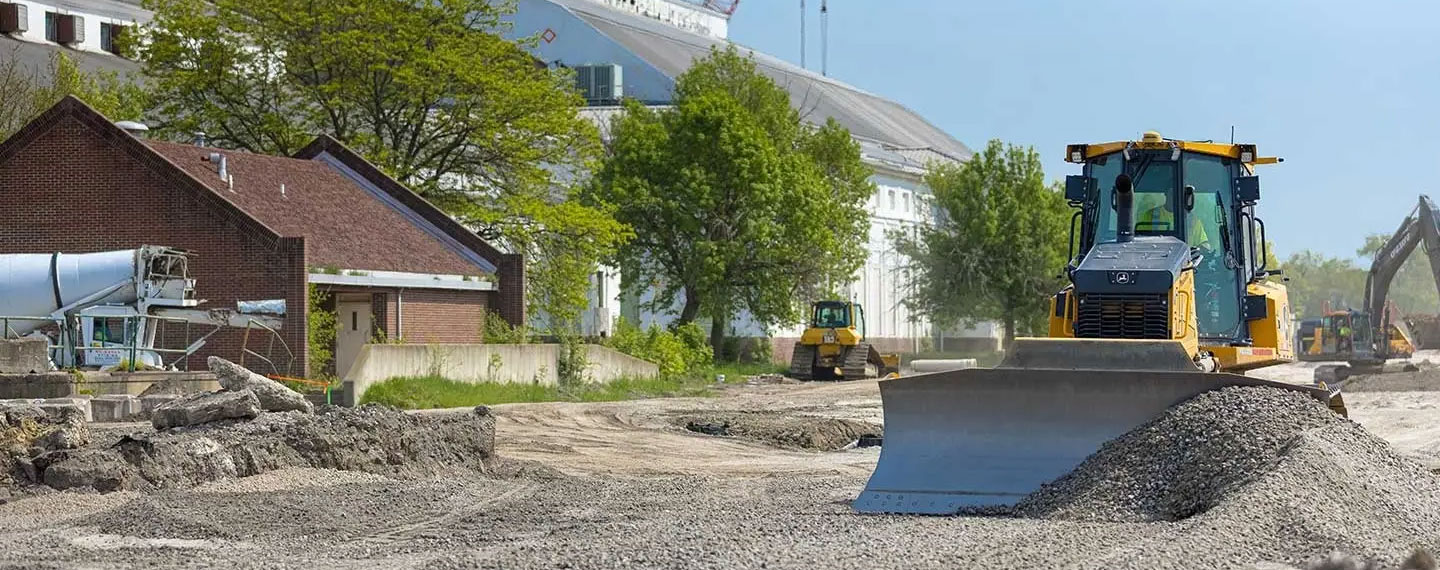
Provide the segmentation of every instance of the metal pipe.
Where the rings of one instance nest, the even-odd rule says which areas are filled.
[[[1121,173],[1115,180],[1115,193],[1117,216],[1117,236],[1116,241],[1122,243],[1133,241],[1134,234],[1133,213],[1133,190],[1130,176]]]

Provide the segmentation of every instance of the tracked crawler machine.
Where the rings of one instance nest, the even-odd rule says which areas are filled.
[[[1052,298],[1048,338],[1016,339],[1001,366],[913,376],[881,382],[886,441],[869,484],[852,506],[860,512],[950,514],[966,508],[1010,505],[1074,468],[1104,443],[1150,420],[1169,407],[1204,392],[1233,385],[1264,385],[1304,392],[1344,413],[1338,393],[1323,386],[1298,386],[1245,377],[1236,372],[1294,360],[1292,318],[1284,285],[1266,279],[1279,270],[1267,266],[1264,223],[1254,214],[1260,196],[1256,165],[1279,163],[1280,159],[1258,156],[1254,145],[1170,140],[1148,131],[1140,141],[1069,145],[1066,160],[1083,166],[1083,174],[1066,177],[1066,199],[1072,207],[1070,284]]]
[[[1363,308],[1332,311],[1327,308],[1319,318],[1303,321],[1296,335],[1300,360],[1342,362],[1347,364],[1322,366],[1316,369],[1317,380],[1341,381],[1352,372],[1383,372],[1385,360],[1410,358],[1416,350],[1415,338],[1399,311],[1388,297],[1392,281],[1407,260],[1422,243],[1437,287],[1440,291],[1440,209],[1428,196],[1420,195],[1418,204],[1404,220],[1399,228],[1373,256],[1364,291]]]
[[[811,321],[794,346],[789,374],[793,378],[804,380],[851,380],[889,376],[899,372],[899,357],[895,354],[882,354],[866,340],[864,310],[860,304],[846,301],[831,300],[811,303]]]

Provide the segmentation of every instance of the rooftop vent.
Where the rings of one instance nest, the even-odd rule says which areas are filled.
[[[145,124],[138,122],[129,120],[116,122],[116,126],[137,137],[143,136],[149,129]]]
[[[616,64],[603,64],[601,65],[581,65],[575,67],[577,87],[588,105],[610,105],[617,104],[623,97],[623,67]]]

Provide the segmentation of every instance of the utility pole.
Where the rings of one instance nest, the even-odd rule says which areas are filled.
[[[805,32],[806,18],[806,5],[805,0],[800,0],[800,62],[803,70],[806,66],[806,36]]]
[[[828,76],[828,11],[827,0],[821,0],[820,17],[822,48],[821,46],[822,68],[822,76]]]

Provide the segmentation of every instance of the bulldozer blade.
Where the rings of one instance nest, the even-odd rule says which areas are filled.
[[[1025,355],[1012,354],[1000,368],[943,371],[880,382],[885,426],[881,456],[865,489],[852,505],[856,511],[866,513],[954,514],[969,508],[1011,506],[1043,485],[1068,473],[1106,442],[1152,420],[1168,408],[1204,392],[1230,386],[1269,386],[1305,392],[1324,402],[1330,397],[1325,390],[1223,373],[1175,370],[1174,347],[1117,346],[1053,345],[1048,339]],[[1047,363],[1048,356],[1075,350],[1090,352],[1077,360],[1091,367],[1105,363],[1093,350],[1126,355],[1114,369],[1034,368],[1009,366]],[[1136,365],[1165,367],[1170,369],[1135,370]],[[1134,359],[1148,351],[1154,358]]]

